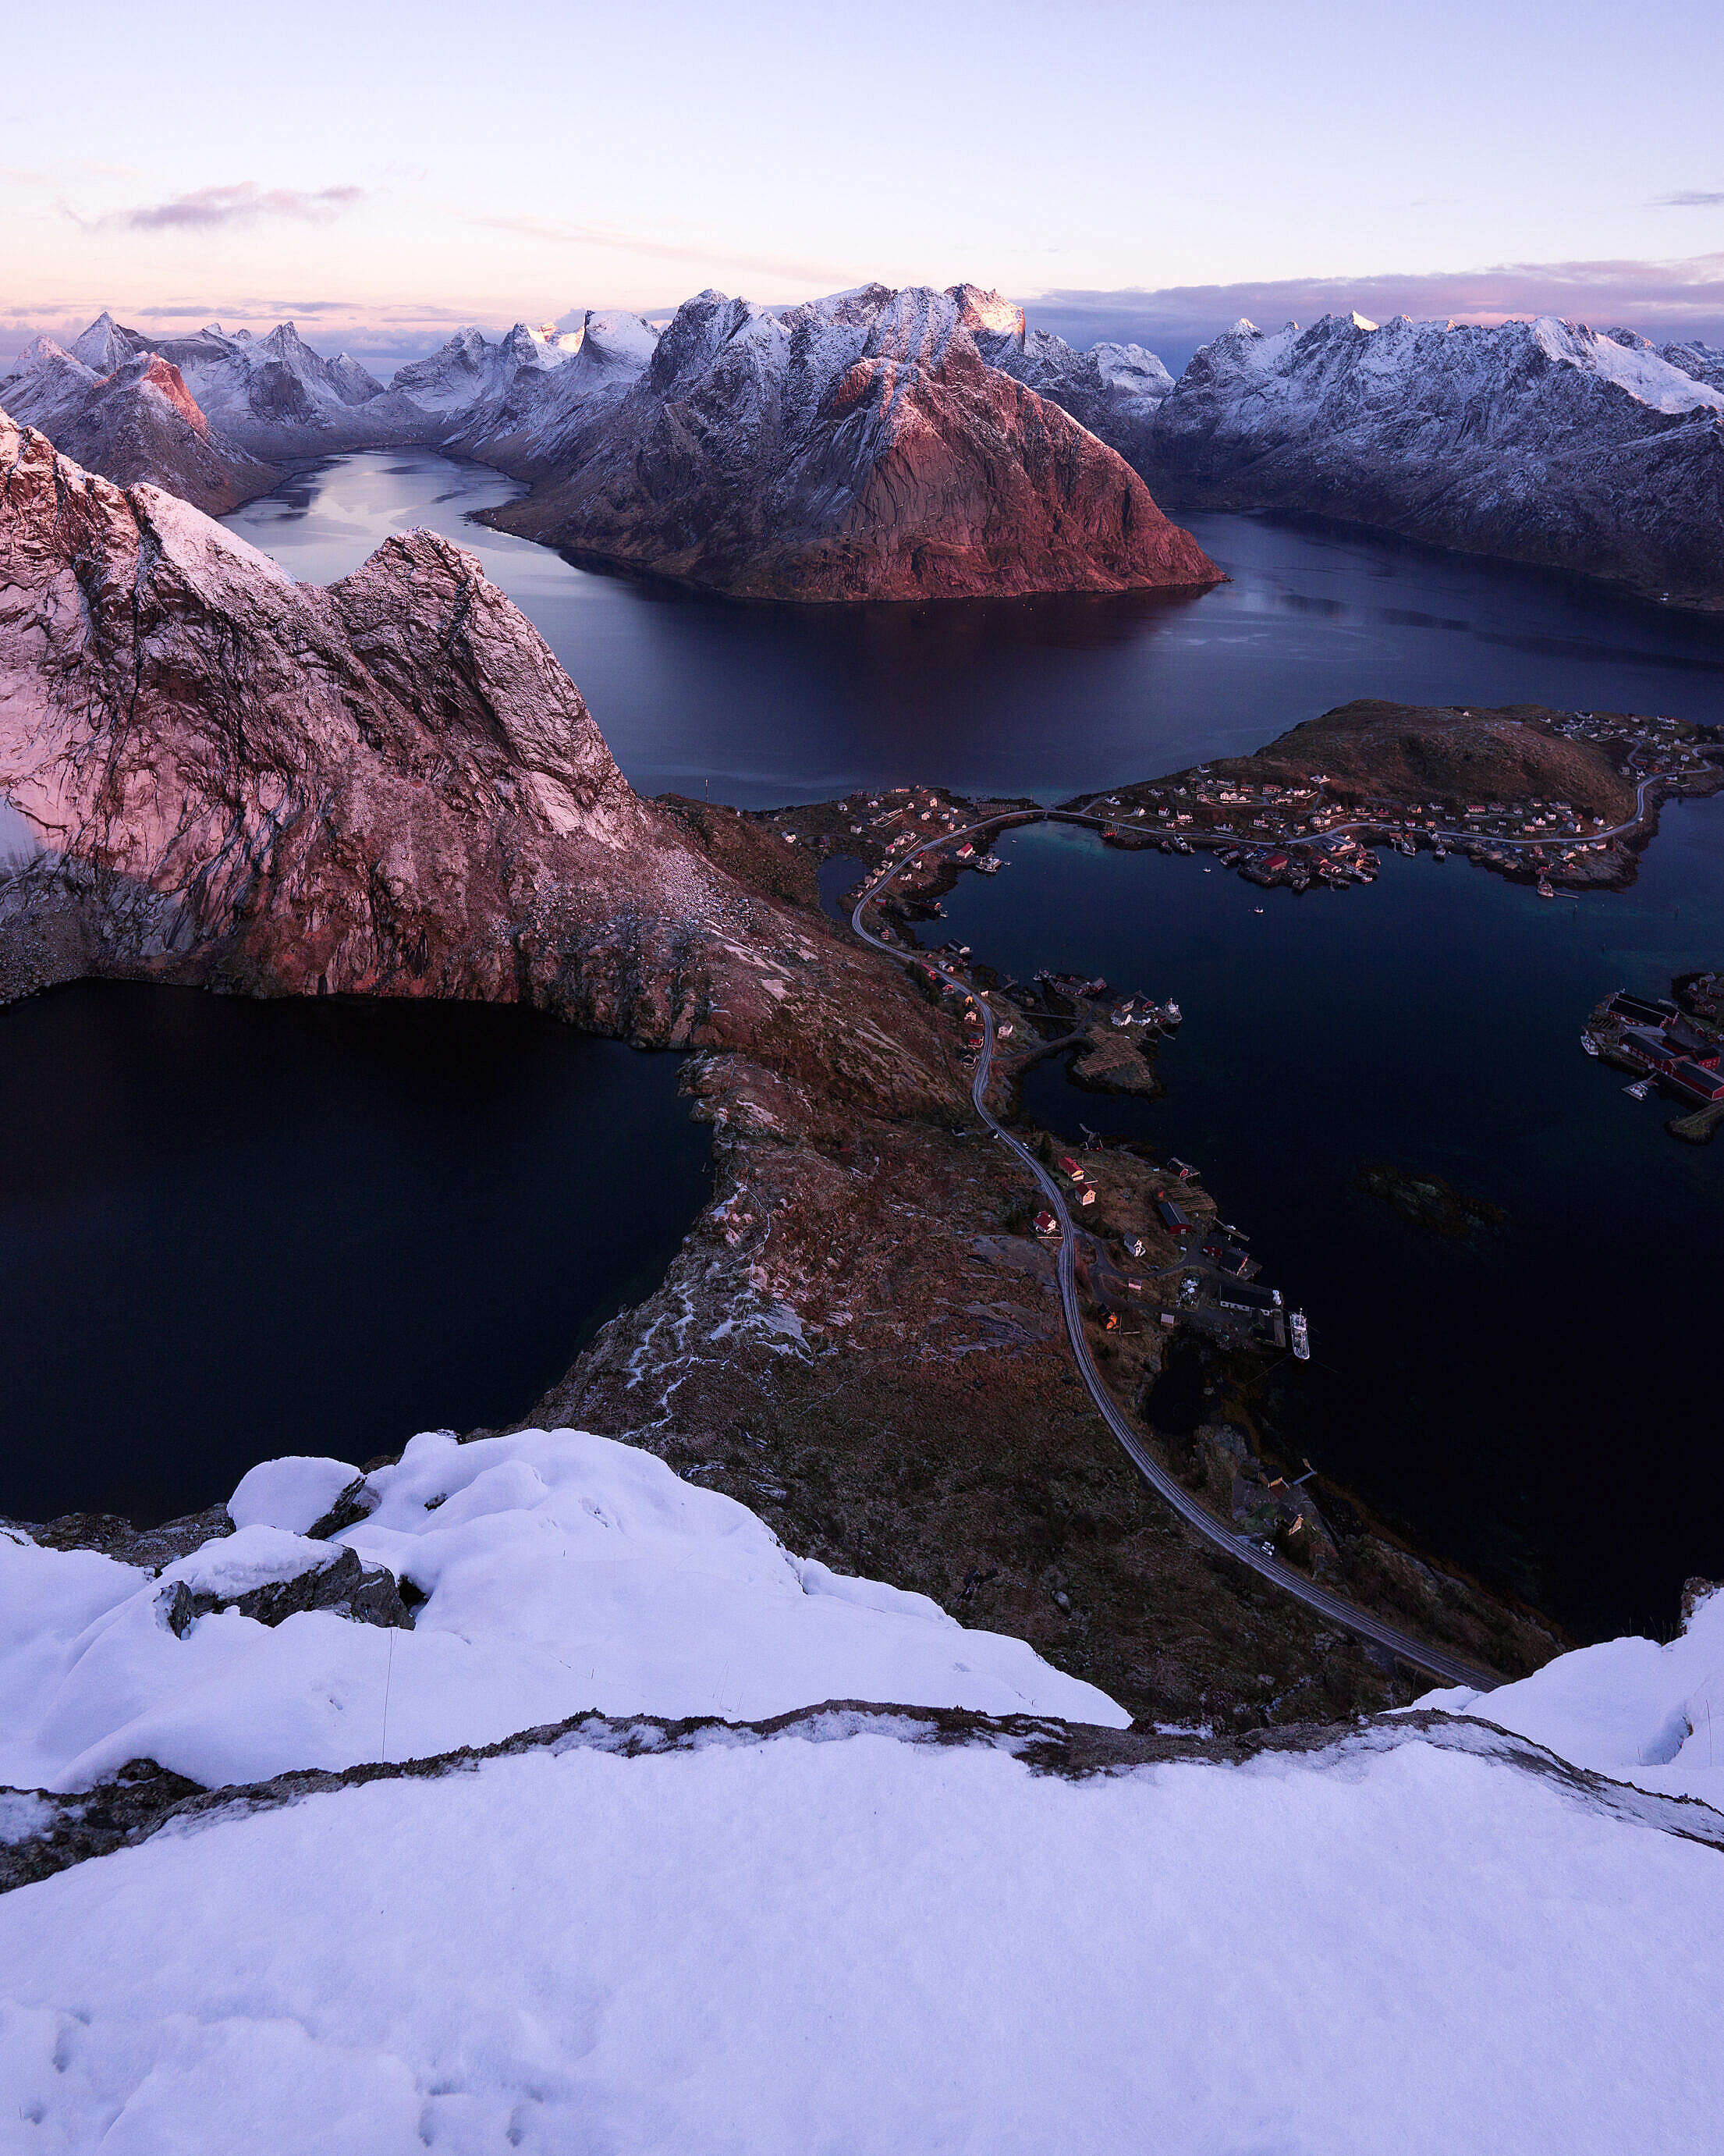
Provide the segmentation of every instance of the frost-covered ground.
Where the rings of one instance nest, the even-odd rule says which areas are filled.
[[[358,1471],[335,1460],[288,1460],[252,1471],[229,1504],[239,1532],[170,1566],[158,1579],[95,1553],[52,1552],[0,1537],[0,1784],[75,1789],[141,1756],[208,1785],[267,1778],[287,1768],[428,1756],[593,1710],[754,1720],[830,1698],[966,1707],[995,1715],[1032,1712],[1122,1727],[1130,1718],[1099,1690],[1055,1671],[1020,1640],[962,1628],[930,1600],[791,1557],[757,1515],[726,1496],[681,1481],[653,1455],[600,1437],[535,1431],[462,1445],[444,1434],[415,1437],[399,1463],[368,1478],[377,1508],[338,1537],[428,1596],[411,1631],[395,1632],[314,1611],[271,1629],[232,1609],[205,1616],[179,1638],[165,1620],[173,1584],[183,1578],[194,1594],[234,1594],[328,1560],[328,1544],[302,1539]]]
[[[933,1743],[854,1716],[767,1734],[719,1732],[640,1757],[580,1743],[172,1824],[146,1841],[0,1897],[0,2148],[393,2154],[394,2151],[1058,2152],[1649,2152],[1716,2146],[1724,2112],[1724,1852],[1647,1820],[1724,1836],[1724,1821],[1692,1804],[1648,1807],[1638,1824],[1583,1787],[1398,1722],[1316,1750],[1069,1776],[1038,1771],[998,1742]],[[240,1593],[329,1548],[302,1539],[350,1472],[335,1462],[274,1463],[235,1493],[241,1531],[150,1579],[100,1559],[0,1545],[2,1780],[87,1781],[112,1760],[146,1750],[205,1781],[376,1755],[377,1676],[394,1645],[387,1750],[398,1758],[589,1706],[754,1717],[826,1697],[941,1701],[1122,1721],[1118,1711],[1011,1642],[962,1630],[918,1599],[798,1565],[750,1513],[607,1440],[536,1433],[468,1447],[420,1438],[346,1540],[429,1595],[411,1633],[302,1613],[271,1631],[232,1610],[201,1617],[180,1640],[157,1620],[163,1592]],[[1709,1727],[1724,1671],[1724,1594],[1712,1595],[1670,1647],[1629,1640],[1581,1652],[1489,1697],[1436,1696],[1641,1788],[1724,1800],[1724,1766]],[[38,1807],[0,1801],[0,1833],[38,1831]]]

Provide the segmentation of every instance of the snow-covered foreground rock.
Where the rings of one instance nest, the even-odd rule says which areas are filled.
[[[424,1434],[365,1486],[377,1508],[335,1538],[428,1599],[405,1633],[314,1609],[271,1627],[236,1610],[213,1611],[177,1635],[167,1620],[179,1580],[195,1595],[233,1596],[329,1563],[330,1543],[303,1538],[357,1471],[330,1460],[273,1463],[246,1477],[232,1502],[237,1529],[155,1577],[91,1553],[57,1553],[0,1536],[0,1784],[74,1790],[142,1756],[208,1786],[484,1744],[587,1710],[755,1720],[832,1698],[962,1707],[992,1714],[1034,1712],[1122,1727],[1130,1718],[1101,1691],[1044,1664],[1022,1640],[962,1629],[930,1600],[790,1557],[757,1517],[726,1496],[680,1481],[654,1455],[603,1438],[536,1431],[459,1445],[449,1435]]]
[[[936,1746],[840,1728],[628,1757],[580,1747],[318,1794],[268,1812],[231,1810],[0,1898],[0,2109],[22,2148],[408,2156],[419,2149],[667,2152],[1239,2151],[1609,2155],[1705,2147],[1724,2099],[1716,2004],[1724,1977],[1724,1861],[1716,1849],[1614,1819],[1532,1774],[1419,1742],[1227,1766],[1177,1763],[1075,1779],[1040,1774],[998,1745]]]
[[[1419,1705],[1482,1718],[1542,1746],[1574,1765],[1650,1791],[1700,1799],[1724,1813],[1724,1589],[1700,1598],[1677,1639],[1664,1645],[1643,1638],[1622,1638],[1557,1658],[1527,1678],[1485,1694],[1461,1689],[1430,1693]]]
[[[32,1795],[32,1782],[76,1789],[141,1753],[212,1785],[321,1763],[347,1770],[202,1797],[177,1784],[110,1850],[0,1896],[0,2145],[23,2149],[387,2156],[423,2149],[668,2152],[1183,2150],[1601,2155],[1701,2147],[1724,2106],[1724,1814],[1709,1715],[1724,1669],[1724,1592],[1701,1599],[1675,1643],[1623,1641],[1568,1656],[1522,1684],[1341,1732],[1266,1732],[1260,1743],[1151,1736],[1016,1641],[963,1630],[924,1599],[796,1560],[747,1510],[628,1446],[565,1430],[459,1444],[430,1433],[370,1476],[316,1457],[270,1462],[245,1477],[228,1507],[235,1526],[159,1573],[0,1536],[0,1842],[16,1853],[105,1801]],[[270,1625],[217,1607],[176,1635],[166,1615],[190,1598],[254,1598],[351,1551],[423,1597],[409,1631],[312,1608]],[[759,1727],[785,1708],[846,1696],[902,1707],[808,1712]],[[482,1758],[458,1748],[572,1714]]]

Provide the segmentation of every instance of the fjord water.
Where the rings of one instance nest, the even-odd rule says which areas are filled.
[[[490,469],[412,449],[342,457],[310,470],[226,521],[303,581],[327,582],[349,572],[393,531],[424,525],[468,547],[527,613],[578,685],[627,777],[644,793],[670,790],[756,807],[832,798],[854,787],[923,782],[1049,799],[1260,747],[1285,727],[1353,697],[1657,711],[1711,722],[1724,718],[1724,629],[1562,578],[1351,533],[1228,516],[1187,520],[1232,581],[1204,595],[802,608],[742,604],[577,568],[551,551],[468,521],[521,490]]]
[[[1724,800],[1673,808],[1632,891],[1547,901],[1453,861],[1387,860],[1378,886],[1344,895],[1265,895],[1194,860],[1113,855],[1074,831],[1040,826],[1008,839],[1008,869],[992,883],[967,876],[947,904],[951,927],[1002,970],[1074,965],[1182,1002],[1188,1024],[1162,1059],[1170,1094],[1153,1105],[1082,1094],[1047,1065],[1026,1086],[1025,1109],[1049,1127],[1142,1135],[1202,1162],[1227,1214],[1250,1231],[1267,1279],[1311,1311],[1316,1357],[1276,1382],[1273,1407],[1284,1440],[1388,1510],[1420,1543],[1528,1594],[1583,1633],[1669,1626],[1686,1573],[1724,1571],[1724,1504],[1714,1470],[1719,1183],[1724,1147],[1688,1148],[1664,1133],[1668,1104],[1627,1101],[1620,1077],[1578,1050],[1586,1012],[1613,985],[1663,993],[1673,972],[1724,963]],[[1285,727],[1351,697],[1663,711],[1712,724],[1724,719],[1724,629],[1568,579],[1315,526],[1209,516],[1191,524],[1233,581],[1203,598],[798,609],[746,607],[590,572],[467,520],[516,490],[487,469],[413,453],[336,459],[229,521],[301,578],[339,577],[392,531],[424,522],[474,549],[557,650],[634,784],[762,806],[911,779],[1049,799],[1260,745]],[[1457,1244],[1408,1223],[1357,1183],[1367,1163],[1443,1180],[1504,1210],[1500,1230]]]
[[[257,1460],[296,1451],[363,1461],[428,1427],[495,1424],[524,1414],[601,1322],[653,1288],[708,1189],[710,1148],[676,1091],[680,1058],[639,1054],[514,1008],[336,999],[266,1003],[134,983],[77,983],[0,1013],[0,1514],[41,1520],[69,1509],[114,1510],[146,1523],[221,1499]]]
[[[1625,1075],[1580,1050],[1583,1018],[1613,986],[1664,994],[1672,973],[1724,959],[1724,796],[1666,808],[1662,833],[1629,892],[1546,901],[1460,862],[1387,854],[1378,885],[1342,893],[1262,891],[1197,860],[1114,852],[1073,827],[1036,826],[1005,835],[998,876],[962,878],[941,926],[1004,973],[1093,967],[1118,987],[1179,1000],[1184,1024],[1158,1058],[1167,1095],[1152,1103],[1079,1091],[1052,1062],[1029,1075],[1023,1112],[1054,1131],[1137,1137],[1198,1163],[1224,1217],[1246,1230],[1265,1281],[1310,1314],[1314,1360],[1280,1368],[1268,1399],[1270,1424],[1286,1450],[1373,1501],[1415,1540],[1535,1600],[1583,1635],[1670,1627],[1681,1580],[1724,1559],[1724,1488],[1716,1474],[1720,1153],[1667,1136],[1670,1101],[1624,1098]],[[1362,1185],[1363,1170],[1384,1166],[1500,1209],[1501,1224],[1456,1241],[1410,1222]]]

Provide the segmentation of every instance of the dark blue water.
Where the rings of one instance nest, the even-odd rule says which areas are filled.
[[[88,983],[0,1011],[0,1513],[38,1520],[69,1509],[113,1510],[149,1522],[223,1498],[255,1460],[290,1451],[364,1460],[425,1427],[490,1425],[525,1413],[602,1321],[652,1290],[710,1188],[710,1147],[677,1092],[679,1058],[640,1055],[516,1009],[338,1000],[263,1003],[138,984]]]
[[[339,458],[227,521],[302,579],[328,582],[351,569],[392,531],[425,524],[468,547],[530,616],[581,688],[625,773],[641,792],[674,790],[754,807],[835,797],[854,787],[927,782],[1050,799],[1258,747],[1289,725],[1358,696],[1476,705],[1537,701],[1566,708],[1647,710],[1713,722],[1724,720],[1724,629],[1552,574],[1491,564],[1397,542],[1235,516],[1198,517],[1191,527],[1234,581],[1196,599],[1148,596],[961,604],[776,608],[709,599],[575,568],[552,552],[468,522],[469,514],[519,491],[495,471],[421,450]]]
[[[1279,1409],[1286,1438],[1444,1551],[1542,1602],[1585,1633],[1670,1624],[1681,1578],[1724,1558],[1724,1482],[1716,1473],[1721,1147],[1690,1147],[1665,1133],[1670,1103],[1625,1098],[1624,1075],[1580,1051],[1581,1021],[1612,986],[1665,994],[1671,973],[1724,957],[1724,798],[1674,806],[1632,891],[1549,902],[1460,863],[1387,855],[1378,885],[1340,894],[1264,892],[1193,860],[1114,852],[1071,827],[1039,826],[1007,836],[998,877],[962,879],[941,927],[1018,976],[1075,965],[1182,1004],[1184,1026],[1160,1056],[1167,1097],[1151,1104],[1078,1091],[1054,1063],[1031,1074],[1024,1111],[1048,1127],[1144,1137],[1198,1162],[1224,1215],[1249,1230],[1267,1281],[1310,1312],[1315,1363],[1287,1366]],[[1506,1211],[1506,1225],[1470,1243],[1448,1242],[1357,1187],[1360,1169],[1377,1162],[1443,1180]]]

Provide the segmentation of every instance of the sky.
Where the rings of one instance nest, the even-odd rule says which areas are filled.
[[[875,0],[861,9],[770,0],[632,0],[632,4],[340,6],[306,0],[286,13],[196,0],[87,0],[14,26],[0,99],[0,360],[38,332],[68,337],[105,307],[144,329],[297,321],[312,342],[386,365],[425,351],[467,321],[492,330],[604,305],[661,314],[704,285],[779,303],[866,282],[990,285],[1027,303],[1034,321],[1075,337],[1139,336],[1173,363],[1241,313],[1272,323],[1341,310],[1485,319],[1547,311],[1724,341],[1724,8],[1686,0],[1163,0],[1153,8],[1104,0]]]

